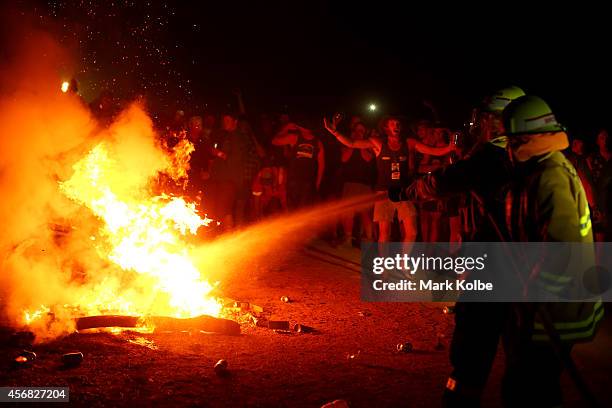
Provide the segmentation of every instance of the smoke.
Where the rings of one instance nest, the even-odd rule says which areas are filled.
[[[27,306],[62,301],[66,276],[61,273],[52,273],[64,261],[47,252],[54,244],[53,232],[50,227],[54,220],[60,220],[70,215],[70,206],[57,190],[57,180],[69,170],[69,164],[74,155],[85,148],[88,138],[95,129],[95,124],[77,96],[63,94],[58,90],[61,81],[56,68],[69,64],[69,58],[51,38],[41,33],[30,32],[28,39],[22,42],[9,65],[3,66],[0,72],[0,190],[2,198],[0,202],[0,221],[3,231],[0,237],[1,264],[0,285],[2,289],[1,302],[10,321],[14,323],[19,310]]]
[[[101,223],[90,211],[71,200],[60,190],[60,182],[69,179],[74,173],[73,165],[103,140],[115,160],[116,194],[123,195],[136,194],[149,188],[151,179],[161,170],[168,166],[169,160],[157,145],[151,121],[140,105],[134,104],[121,114],[108,129],[100,128],[79,95],[61,92],[62,72],[74,64],[69,55],[47,34],[30,29],[26,35],[15,35],[9,61],[0,68],[0,214],[0,224],[3,230],[0,236],[0,300],[2,323],[17,327],[24,324],[24,310],[40,310],[46,312],[42,305],[74,304],[93,292],[100,298],[116,296],[115,290],[125,284],[125,277],[118,274],[118,268],[99,256],[91,240]],[[52,336],[70,329],[71,321],[56,314],[55,319],[39,319],[38,335]]]

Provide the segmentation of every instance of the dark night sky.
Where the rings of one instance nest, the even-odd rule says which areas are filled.
[[[414,6],[398,1],[342,2],[308,1],[216,1],[188,2],[55,0],[22,2],[21,7],[37,17],[40,25],[55,32],[82,55],[82,71],[77,74],[90,98],[114,82],[117,94],[145,93],[153,106],[169,110],[179,106],[187,109],[207,103],[211,108],[221,109],[232,99],[231,88],[240,87],[250,110],[278,110],[286,105],[291,110],[307,110],[312,112],[363,111],[368,102],[376,101],[384,112],[418,116],[423,98],[431,99],[439,108],[443,118],[455,126],[464,120],[471,104],[478,102],[485,94],[505,85],[515,84],[548,100],[563,121],[575,130],[590,133],[600,126],[609,126],[611,83],[607,54],[610,50],[607,13],[595,7],[561,6],[557,3],[539,7],[508,2],[504,9],[494,10],[473,6],[449,6],[433,2],[428,6]]]

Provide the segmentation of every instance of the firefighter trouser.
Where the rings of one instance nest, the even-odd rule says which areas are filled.
[[[561,401],[560,377],[561,363],[550,344],[532,343],[529,333],[521,333],[517,330],[515,309],[508,303],[458,303],[455,307],[455,318],[456,324],[450,350],[450,358],[453,370],[447,382],[444,397],[444,405],[448,407],[471,407],[479,406],[481,397],[497,352],[499,339],[503,338],[506,360],[506,369],[502,384],[502,398],[504,405],[509,407],[522,406],[527,407],[534,406],[543,407],[559,405]]]

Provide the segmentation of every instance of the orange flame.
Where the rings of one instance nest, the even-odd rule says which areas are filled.
[[[185,144],[181,153],[167,154],[157,143],[152,123],[141,105],[129,106],[108,129],[97,122],[79,95],[69,92],[61,93],[62,79],[57,72],[79,72],[78,62],[51,37],[20,21],[15,23],[16,31],[6,29],[11,41],[0,71],[0,152],[0,223],[4,230],[0,237],[0,296],[2,303],[0,319],[17,328],[26,323],[39,339],[51,338],[74,330],[74,318],[86,314],[112,314],[190,316],[202,313],[217,315],[220,307],[212,296],[214,286],[207,269],[195,267],[192,258],[193,234],[209,222],[185,199],[156,194],[160,172],[178,182],[186,173],[189,146]]]
[[[188,203],[182,198],[164,196],[138,197],[138,192],[120,195],[113,187],[113,182],[122,176],[109,153],[107,145],[102,141],[89,154],[74,165],[75,172],[70,179],[60,184],[60,189],[66,196],[88,208],[105,223],[98,232],[105,243],[97,248],[102,255],[127,271],[133,271],[151,278],[151,291],[166,298],[166,303],[163,307],[148,305],[147,310],[133,310],[132,312],[143,314],[155,309],[164,314],[177,317],[190,317],[203,314],[218,315],[220,308],[219,302],[208,296],[214,287],[203,279],[188,254],[188,245],[183,241],[182,236],[196,233],[199,227],[208,225],[212,220],[200,217],[192,203]]]
[[[181,139],[172,149],[172,165],[167,174],[184,189],[185,189],[188,183],[188,172],[190,168],[190,163],[189,163],[191,155],[195,150],[194,145],[187,139]]]
[[[140,177],[125,172],[125,151],[121,160],[117,158],[120,149],[112,139],[99,142],[82,158],[73,165],[73,173],[70,178],[59,183],[59,190],[72,201],[89,209],[101,223],[96,233],[90,236],[88,240],[101,258],[110,261],[124,273],[115,276],[103,276],[95,286],[82,291],[76,303],[69,307],[88,314],[113,314],[144,315],[156,314],[177,317],[192,317],[205,314],[218,317],[222,305],[210,294],[216,286],[204,279],[189,255],[191,246],[184,238],[189,235],[195,235],[200,227],[208,225],[213,220],[199,215],[194,205],[181,197],[172,197],[165,194],[153,195],[150,191],[151,174]],[[168,157],[160,153],[161,162],[165,168],[159,169],[175,180],[186,177],[189,156],[193,150],[193,145],[186,141]],[[38,309],[24,312],[24,321],[28,325],[50,312],[46,305]],[[117,125],[121,132],[131,132],[139,130],[124,124]],[[140,108],[136,107],[126,115],[142,115]]]

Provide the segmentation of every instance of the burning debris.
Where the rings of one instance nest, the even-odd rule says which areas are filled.
[[[20,353],[20,357],[25,357],[29,362],[33,362],[37,357],[36,353],[31,351],[25,350],[24,350]]]
[[[142,317],[105,315],[103,316],[90,316],[76,319],[76,324],[77,330],[82,330],[111,327],[131,328],[150,327],[155,332],[197,331],[211,332],[234,335],[240,334],[240,325],[233,321],[204,315],[191,318],[182,319],[162,316],[154,316]]]
[[[20,355],[14,359],[14,367],[17,368],[25,367],[27,365],[31,362],[27,357]]]
[[[36,333],[38,339],[47,339],[73,332],[80,318],[88,316],[165,316],[175,318],[218,317],[223,306],[213,293],[218,283],[208,277],[208,271],[198,267],[192,253],[197,233],[212,222],[189,198],[170,194],[161,181],[171,181],[180,187],[185,183],[193,145],[187,139],[169,151],[164,149],[142,104],[136,103],[125,109],[110,126],[97,124],[77,94],[57,92],[57,67],[66,65],[71,59],[49,38],[41,35],[34,46],[17,47],[14,68],[4,67],[3,74],[16,73],[15,78],[24,78],[2,88],[0,99],[0,134],[20,136],[0,138],[1,167],[0,188],[5,194],[0,209],[0,220],[5,231],[0,240],[0,249],[3,261],[0,287],[6,313],[12,326]]]
[[[35,361],[37,357],[36,353],[28,350],[23,350],[13,360],[12,364],[15,369],[21,368],[28,367]]]
[[[133,309],[140,316],[156,310],[165,315],[179,317],[191,317],[203,314],[217,316],[220,310],[220,304],[209,295],[215,287],[203,279],[188,254],[188,246],[181,237],[188,233],[195,234],[198,228],[209,224],[211,219],[199,217],[194,204],[188,204],[183,198],[160,196],[150,196],[137,190],[125,191],[126,187],[144,187],[140,186],[126,186],[116,180],[123,177],[122,164],[114,158],[110,147],[105,144],[98,144],[86,157],[75,164],[72,177],[60,185],[61,191],[70,198],[90,209],[103,223],[99,232],[105,243],[95,246],[101,254],[124,270],[134,272],[143,295],[139,298],[132,296],[128,298],[119,297],[117,310]]]
[[[178,179],[185,177],[184,161],[169,156],[156,144],[149,118],[137,104],[125,112],[80,159],[76,160],[64,180],[55,183],[57,205],[72,216],[48,221],[50,241],[33,238],[21,244],[9,257],[9,262],[19,256],[63,281],[65,288],[55,291],[61,295],[54,302],[23,310],[20,323],[42,337],[95,327],[137,327],[142,316],[166,316],[174,318],[199,319],[188,321],[173,321],[159,317],[147,318],[163,329],[194,325],[206,331],[239,333],[239,328],[227,324],[212,328],[208,316],[219,316],[223,305],[212,294],[216,284],[208,282],[190,257],[190,243],[185,239],[213,221],[205,216],[200,216],[194,205],[181,197],[153,193],[152,189],[157,175],[163,173]],[[193,149],[183,148],[179,152],[189,154]],[[31,256],[38,247],[40,252]],[[23,303],[29,296],[18,300]]]

